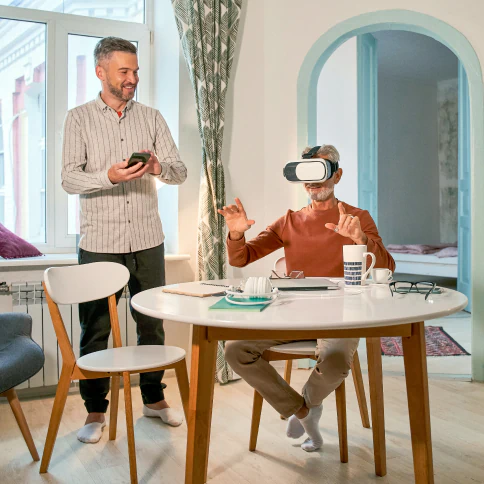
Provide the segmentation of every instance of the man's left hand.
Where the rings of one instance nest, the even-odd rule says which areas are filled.
[[[161,165],[157,157],[152,151],[148,150],[141,150],[141,152],[148,153],[150,153],[150,158],[147,163],[148,167],[147,173],[149,173],[155,175],[160,175],[161,173]]]
[[[351,238],[357,245],[366,245],[368,241],[368,238],[363,231],[358,217],[346,213],[343,203],[339,202],[338,205],[340,217],[338,225],[330,223],[325,224],[325,227],[336,232],[341,236]]]

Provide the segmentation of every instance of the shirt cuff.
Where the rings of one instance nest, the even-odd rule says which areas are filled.
[[[108,173],[109,169],[102,172],[101,172],[100,176],[100,180],[103,188],[108,189],[115,187],[116,185],[112,183],[110,179],[109,178]]]
[[[228,233],[227,238],[227,246],[230,248],[237,249],[241,248],[245,245],[246,241],[245,236],[244,236],[240,239],[235,241],[230,239],[230,235]]]
[[[367,244],[367,251],[369,252],[373,252],[374,254],[374,250],[376,247],[376,245],[374,241],[367,236],[368,240],[366,246]]]
[[[159,175],[155,175],[161,178],[168,170],[167,165],[169,165],[165,162],[163,162],[159,161],[160,167],[161,167],[161,171]]]

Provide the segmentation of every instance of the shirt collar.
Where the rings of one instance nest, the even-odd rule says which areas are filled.
[[[101,97],[101,93],[99,92],[96,99],[96,103],[103,112],[107,112],[110,108],[102,99]],[[122,112],[127,111],[131,109],[134,103],[134,101],[133,100],[129,100],[126,105]]]

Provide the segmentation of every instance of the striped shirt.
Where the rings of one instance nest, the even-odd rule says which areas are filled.
[[[182,184],[187,176],[187,170],[181,159],[166,122],[159,111],[132,100],[128,102],[120,118],[115,110],[106,105],[98,94],[97,99],[70,110],[67,115],[64,127],[62,185],[67,194],[80,194],[80,238],[79,247],[87,251],[102,253],[130,253],[154,247],[165,241],[158,209],[156,178],[167,184]],[[143,150],[152,150],[157,156],[161,165],[161,175],[144,174],[141,178],[113,185],[108,176],[108,171],[111,166]]]

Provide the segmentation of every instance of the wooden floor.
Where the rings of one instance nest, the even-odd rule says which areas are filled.
[[[414,482],[404,379],[399,376],[389,376],[384,380],[387,436],[388,476],[378,479],[374,474],[371,439],[371,431],[361,427],[353,384],[347,384],[349,453],[349,464],[340,464],[334,396],[327,399],[321,423],[325,443],[322,451],[309,454],[300,449],[301,442],[285,438],[285,424],[268,404],[264,404],[257,452],[248,452],[249,425],[253,392],[245,382],[239,381],[223,386],[216,385],[208,480],[212,484],[237,484],[258,483],[296,484],[377,483],[408,484]],[[108,432],[106,428],[101,443],[94,445],[82,444],[76,440],[76,432],[86,416],[79,394],[69,395],[49,473],[39,476],[39,463],[33,463],[8,406],[3,400],[0,405],[0,483],[7,484],[47,482],[60,484],[129,483],[128,454],[121,391],[118,436],[116,442],[108,442]],[[435,482],[442,484],[484,483],[484,385],[452,380],[430,380],[430,386]],[[146,483],[184,484],[186,425],[173,429],[156,420],[143,417],[139,388],[133,389],[135,427],[139,482]],[[21,402],[38,450],[42,451],[53,399],[46,398]],[[180,405],[174,378],[167,378],[167,397],[173,405]],[[299,390],[308,376],[307,370],[294,370],[292,383]]]

